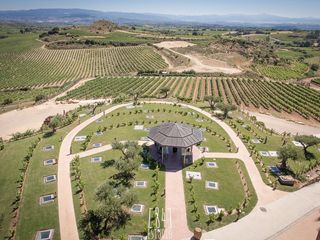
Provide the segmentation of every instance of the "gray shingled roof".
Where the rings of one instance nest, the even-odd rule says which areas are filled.
[[[148,137],[152,140],[164,146],[183,147],[189,147],[203,141],[203,137],[202,132],[198,129],[186,124],[170,123],[164,123],[154,127],[150,129]]]

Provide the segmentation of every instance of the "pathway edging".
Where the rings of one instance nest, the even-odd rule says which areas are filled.
[[[131,102],[114,106],[96,115],[82,123],[69,132],[62,142],[59,154],[58,169],[58,205],[59,213],[60,235],[62,240],[78,240],[79,238],[73,203],[73,198],[70,173],[70,164],[74,155],[70,155],[70,148],[73,140],[77,133],[90,124],[104,115],[109,113],[115,110],[132,104]],[[211,114],[197,107],[180,103],[181,106],[187,107],[201,113],[217,123],[221,127],[224,129],[239,150],[237,153],[208,153],[204,154],[204,157],[228,158],[238,158],[244,162],[250,177],[258,198],[258,203],[254,210],[255,210],[260,206],[266,204],[275,200],[286,194],[280,191],[274,191],[264,183],[258,170],[254,163],[254,162],[245,146],[240,139],[232,129],[232,128],[222,121],[211,116]],[[81,157],[89,156],[101,152],[106,151],[111,149],[111,145],[107,145],[100,148],[93,149],[77,154]],[[165,104],[173,105],[173,102],[161,101],[146,101],[146,103]],[[184,233],[191,234],[186,225],[186,230],[183,230]],[[177,216],[181,218],[182,216]]]

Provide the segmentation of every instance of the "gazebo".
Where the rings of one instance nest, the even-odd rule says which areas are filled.
[[[149,132],[148,138],[154,141],[157,149],[161,154],[161,160],[162,162],[171,154],[178,157],[182,162],[184,166],[188,164],[193,162],[192,155],[192,146],[197,144],[203,141],[203,134],[199,129],[187,124],[171,123],[163,123],[151,128]]]

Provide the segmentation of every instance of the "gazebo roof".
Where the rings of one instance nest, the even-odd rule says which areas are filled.
[[[164,146],[183,147],[189,147],[203,141],[203,136],[201,131],[197,128],[192,127],[191,125],[174,123],[164,123],[151,128],[148,137],[152,140]]]

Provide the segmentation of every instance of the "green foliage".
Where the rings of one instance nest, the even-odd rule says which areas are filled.
[[[25,138],[29,137],[35,134],[35,131],[30,129],[26,130],[27,131],[20,133],[21,132],[17,132],[11,135],[11,137],[12,135],[11,140],[14,141]]]
[[[14,101],[12,99],[8,98],[7,98],[3,100],[2,105],[8,105],[12,103]]]
[[[320,138],[316,137],[317,136],[307,135],[298,135],[296,136],[295,137],[295,141],[297,141],[301,143],[304,149],[304,152],[307,159],[308,157],[308,153],[307,149],[312,146],[320,144]]]
[[[215,108],[219,97],[225,102],[229,104],[243,105],[250,107],[263,108],[267,110],[275,110],[279,112],[284,111],[288,113],[296,112],[307,119],[311,117],[316,119],[320,119],[319,93],[312,89],[297,85],[278,82],[251,79],[235,78],[219,78],[203,77],[195,94],[193,89],[181,92],[185,81],[190,82],[190,87],[195,85],[197,78],[173,77],[150,77],[146,76],[144,77],[102,78],[88,82],[79,88],[69,92],[63,99],[76,99],[99,98],[108,96],[112,96],[116,97],[122,94],[129,94],[130,91],[137,90],[143,92],[142,98],[156,97],[159,93],[158,86],[165,83],[170,87],[169,96],[175,97],[180,101],[186,102],[197,101],[210,100],[209,102]],[[210,85],[211,96],[205,97]],[[207,87],[206,93],[202,91]],[[216,90],[218,93],[216,97]],[[216,99],[217,101],[211,101]]]
[[[159,94],[164,94],[164,98],[167,98],[168,94],[170,91],[170,87],[164,86],[166,87],[161,87],[159,91],[161,93]]]
[[[129,141],[125,143],[116,142],[112,143],[112,149],[121,151],[122,155],[120,158],[115,161],[115,166],[119,173],[117,174],[117,178],[119,178],[124,184],[128,185],[130,180],[134,177],[135,173],[133,172],[138,169],[139,165],[142,161],[142,158],[140,154],[142,149],[141,148],[137,143],[138,142],[131,142]]]
[[[4,142],[1,136],[0,138],[0,151],[4,149]]]
[[[52,127],[52,131],[53,133],[55,132],[57,127],[60,125],[61,125],[62,121],[60,116],[58,115],[57,115],[53,117],[50,121],[48,125],[51,129]]]
[[[18,88],[25,87],[44,86],[48,87],[53,86],[61,86],[66,82],[74,81],[85,78],[103,76],[136,72],[142,70],[156,70],[166,68],[166,64],[159,54],[153,51],[152,47],[144,46],[133,46],[131,47],[103,48],[87,49],[57,50],[52,50],[36,48],[24,51],[12,52],[10,48],[4,49],[4,52],[0,51],[0,63],[1,67],[0,80],[0,89]]]
[[[44,94],[40,94],[35,97],[35,102],[38,102],[46,99],[46,96]]]
[[[207,101],[208,102],[211,109],[212,110],[214,111],[219,103],[223,102],[222,101],[221,97],[209,95],[208,95],[204,97],[204,101]]]
[[[259,72],[263,75],[272,79],[278,80],[299,79],[303,77],[305,72],[309,69],[308,68],[306,64],[296,62],[290,66],[283,66],[263,65],[259,65],[256,67]]]
[[[282,146],[279,150],[279,158],[281,161],[281,167],[284,169],[288,168],[287,167],[287,162],[289,159],[296,160],[298,156],[297,148],[291,145],[284,145],[286,146]]]
[[[312,64],[310,67],[311,70],[316,72],[317,71],[319,70],[319,65],[317,64]]]
[[[236,106],[228,104],[223,103],[219,103],[217,106],[217,108],[219,108],[222,112],[223,110],[223,119],[226,119],[227,118],[230,111],[236,110]]]

